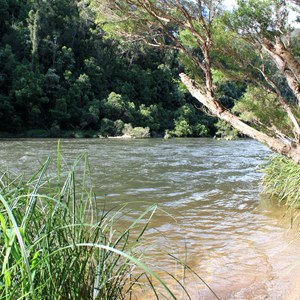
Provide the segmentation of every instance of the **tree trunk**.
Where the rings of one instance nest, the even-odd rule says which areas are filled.
[[[189,78],[186,74],[182,73],[180,75],[181,80],[185,85],[190,93],[194,97],[212,113],[212,114],[225,121],[244,134],[266,145],[273,151],[288,157],[290,158],[298,164],[300,164],[300,145],[297,143],[289,142],[270,136],[255,129],[248,125],[239,118],[224,107],[214,98],[207,96],[206,93],[196,86],[193,80]]]
[[[290,52],[278,38],[275,44],[265,39],[261,43],[263,47],[267,52],[271,58],[276,64],[278,69],[284,74],[288,84],[291,89],[296,97],[300,107],[300,65]]]

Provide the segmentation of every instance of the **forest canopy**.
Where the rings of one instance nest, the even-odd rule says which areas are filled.
[[[131,43],[123,42],[112,37],[105,24],[100,24],[97,20],[98,16],[91,1],[72,1],[68,0],[34,1],[1,0],[0,39],[0,115],[1,119],[0,136],[112,136],[121,134],[125,124],[130,124],[134,127],[149,127],[152,136],[163,135],[167,129],[175,136],[205,136],[214,135],[217,129],[215,126],[216,120],[195,108],[197,102],[183,89],[177,76],[184,68],[178,57],[178,51],[170,49],[163,51],[148,46],[141,42]],[[223,96],[230,102],[234,92],[226,92],[226,83]],[[241,87],[237,86],[235,90],[239,91]]]

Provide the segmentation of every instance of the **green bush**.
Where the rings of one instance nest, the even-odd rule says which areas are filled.
[[[123,129],[125,124],[124,123],[122,120],[117,120],[115,121],[114,122],[114,132],[116,136],[118,136],[122,135],[122,131]]]
[[[216,136],[222,139],[229,140],[234,140],[238,138],[238,131],[226,122],[222,120],[219,120],[215,125],[217,129]]]
[[[205,125],[201,124],[198,124],[193,126],[193,131],[195,135],[201,137],[205,137],[209,136],[209,131],[207,127]]]
[[[132,127],[132,125],[130,124],[125,124],[122,132],[124,133],[122,134],[130,137],[133,138],[149,138],[150,136],[150,128],[148,127]]]
[[[104,137],[113,136],[114,136],[115,129],[114,128],[114,122],[111,120],[107,118],[103,118],[101,122],[100,135]]]
[[[193,132],[193,129],[191,125],[185,120],[176,120],[175,122],[174,135],[178,137],[185,137],[192,136]]]

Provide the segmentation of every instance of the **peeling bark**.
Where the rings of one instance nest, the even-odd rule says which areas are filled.
[[[255,129],[248,125],[239,118],[224,107],[214,98],[210,97],[202,90],[195,85],[194,81],[189,78],[186,74],[182,73],[180,75],[181,80],[185,85],[190,93],[214,115],[230,124],[231,125],[242,133],[266,145],[273,151],[286,156],[290,158],[297,163],[300,164],[300,145],[297,143],[289,142],[285,142],[278,138],[275,138],[259,131]]]
[[[260,43],[267,52],[273,61],[276,63],[277,67],[282,73],[285,77],[289,86],[293,92],[297,99],[299,107],[300,105],[300,65],[298,62],[290,52],[284,45],[278,37],[275,44],[265,39]]]
[[[264,69],[258,69],[258,70],[262,75],[267,83],[271,86],[282,107],[286,112],[294,128],[293,129],[294,135],[297,142],[300,142],[300,127],[297,119],[290,106],[282,95],[279,89],[273,81],[267,76],[263,70]]]

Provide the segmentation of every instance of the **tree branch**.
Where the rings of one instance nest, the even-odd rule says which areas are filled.
[[[185,85],[190,93],[201,103],[214,115],[225,121],[231,125],[242,133],[262,143],[267,145],[270,149],[278,153],[286,156],[292,159],[300,165],[300,149],[299,144],[291,143],[293,142],[286,139],[275,138],[259,131],[253,128],[244,122],[239,118],[235,115],[222,106],[215,98],[211,98],[204,94],[186,74],[182,73],[180,75],[181,80]]]

